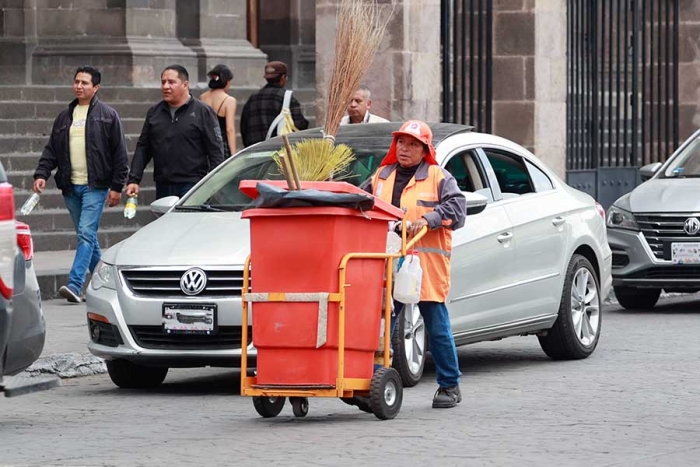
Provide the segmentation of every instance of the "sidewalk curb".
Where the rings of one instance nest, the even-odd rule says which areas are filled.
[[[106,366],[104,360],[89,353],[83,354],[76,352],[61,354],[53,354],[39,359],[24,372],[25,375],[31,377],[41,376],[49,374],[56,375],[63,379],[102,374],[107,372]]]

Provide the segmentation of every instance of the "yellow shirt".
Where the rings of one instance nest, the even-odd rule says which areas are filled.
[[[69,151],[72,171],[71,174],[71,183],[75,185],[88,185],[88,176],[86,156],[86,148],[85,135],[86,121],[89,105],[78,105],[74,108],[73,115],[73,120],[69,134]]]

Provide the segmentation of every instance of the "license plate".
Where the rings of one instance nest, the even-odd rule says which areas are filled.
[[[216,305],[184,304],[164,304],[162,322],[165,333],[182,334],[213,334],[216,329]]]
[[[675,264],[700,264],[700,243],[696,242],[693,243],[687,242],[671,244],[672,262]]]

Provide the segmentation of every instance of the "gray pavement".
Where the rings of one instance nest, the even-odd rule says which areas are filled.
[[[35,376],[49,374],[55,374],[64,378],[97,374],[106,372],[106,368],[102,360],[91,355],[87,350],[88,336],[85,304],[71,304],[64,300],[46,300],[42,303],[47,329],[46,342],[41,356],[25,373],[29,376]]]
[[[601,342],[588,360],[553,362],[542,353],[535,337],[513,338],[459,348],[464,402],[454,410],[433,410],[429,404],[435,389],[434,368],[430,364],[420,385],[405,390],[402,410],[395,420],[382,422],[334,399],[311,399],[308,418],[294,419],[288,406],[277,419],[261,419],[255,412],[250,399],[238,397],[239,375],[231,369],[172,369],[163,385],[151,390],[118,390],[105,375],[66,379],[61,388],[11,399],[0,399],[0,465],[103,466],[180,465],[311,466],[321,465],[516,466],[635,467],[699,465],[700,448],[700,373],[697,368],[700,351],[700,296],[666,299],[652,311],[627,311],[615,306],[605,306]],[[52,329],[62,321],[66,338],[75,331],[70,318],[81,306],[69,307],[56,303]]]

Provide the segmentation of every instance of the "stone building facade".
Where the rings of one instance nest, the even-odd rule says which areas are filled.
[[[235,67],[235,86],[251,90],[263,84],[261,69],[268,58],[289,62],[292,87],[315,93],[315,101],[306,103],[316,109],[317,125],[323,122],[328,72],[333,59],[333,38],[338,0],[0,0],[0,81],[5,85],[66,85],[77,65],[90,63],[104,69],[107,85],[157,87],[159,71],[168,63],[179,62],[188,67],[199,83],[204,83],[206,70],[216,63],[225,62]],[[562,176],[566,173],[567,10],[570,0],[490,0],[493,9],[492,132],[514,140],[531,149]],[[393,10],[386,35],[365,81],[373,91],[374,112],[394,120],[417,118],[434,121],[441,119],[441,50],[440,19],[445,0],[397,0],[381,2],[386,15]],[[682,141],[700,122],[700,0],[680,0],[679,55],[679,135]],[[247,24],[255,22],[257,34],[252,38]]]

